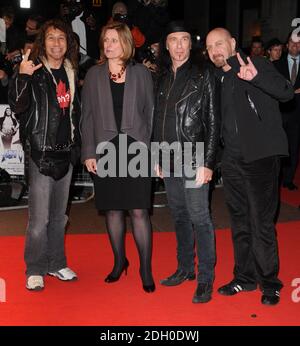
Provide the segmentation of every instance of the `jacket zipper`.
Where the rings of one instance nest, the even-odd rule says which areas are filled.
[[[179,103],[190,96],[191,95],[197,91],[198,90],[193,90],[195,91],[192,91],[176,102],[175,107],[176,123],[176,130],[177,138],[178,142],[180,142],[179,138],[178,123],[177,119],[178,119],[177,107],[178,103]],[[183,132],[183,136],[189,141],[187,137],[186,137]],[[183,119],[182,118],[181,119],[180,118],[181,124]]]
[[[46,151],[46,138],[48,130],[48,117],[49,119],[48,112],[48,99],[46,94],[46,124],[45,129],[44,136],[43,151]]]
[[[181,143],[179,139],[178,119],[177,107],[178,103],[184,100],[197,91],[197,89],[193,91],[192,91],[176,102],[175,106],[176,124],[176,130],[178,145],[178,151],[179,151]],[[189,141],[189,140],[184,134],[182,130],[182,134],[187,141],[188,143]],[[180,126],[182,129],[182,124],[183,118],[182,116],[180,120],[181,122]],[[185,148],[181,148],[182,151]],[[191,162],[192,165],[194,163],[192,162]],[[193,161],[193,159],[191,160]]]
[[[249,104],[251,108],[255,113],[260,121],[262,121],[262,119],[256,108],[254,103],[250,97],[250,96],[247,90],[246,89],[245,93],[248,100]]]
[[[165,107],[164,112],[163,124],[162,133],[162,138],[164,142],[165,140],[165,126],[166,116],[168,100],[170,95],[171,90],[174,84],[176,77],[176,71],[174,74],[174,79],[172,83],[171,82],[172,74],[170,77],[169,84],[169,88],[168,93],[166,99]]]

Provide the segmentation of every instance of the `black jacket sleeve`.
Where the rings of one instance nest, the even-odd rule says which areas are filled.
[[[220,137],[220,88],[215,76],[212,70],[208,69],[205,76],[205,84],[204,89],[206,93],[207,102],[205,111],[206,115],[204,119],[206,131],[206,139],[204,145],[204,166],[208,168],[213,170],[215,165],[216,158]]]
[[[20,74],[16,70],[9,84],[8,97],[9,104],[13,112],[17,114],[24,113],[30,108],[31,100],[31,76],[24,74]]]

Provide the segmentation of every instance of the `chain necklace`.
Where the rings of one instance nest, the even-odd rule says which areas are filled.
[[[119,72],[115,74],[116,73],[111,73],[111,71],[109,71],[109,78],[114,81],[116,81],[121,78],[125,71],[125,67],[123,66],[122,66],[120,71]]]

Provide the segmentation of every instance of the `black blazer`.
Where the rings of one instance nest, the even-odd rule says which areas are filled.
[[[295,121],[300,122],[300,116],[299,118],[300,108],[300,94],[295,94],[293,99],[288,102],[282,103],[280,105],[280,109],[283,114],[283,120],[284,122],[291,121]],[[287,55],[284,55],[280,60],[273,62],[273,63],[275,67],[286,79],[290,81],[290,75],[288,66],[288,62]],[[294,90],[300,88],[300,66],[298,66],[298,72],[295,84],[293,85]],[[299,63],[300,65],[300,61],[299,59]]]
[[[276,68],[286,79],[290,81],[290,75],[288,65],[288,56],[285,54],[282,58],[278,60],[273,62],[273,63]],[[300,69],[298,66],[298,72],[296,80],[294,87],[294,89],[300,88]]]

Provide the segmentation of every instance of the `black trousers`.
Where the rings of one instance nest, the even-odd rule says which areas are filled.
[[[279,266],[278,249],[276,234],[274,223],[275,216],[278,205],[278,185],[280,162],[278,157],[270,157],[247,163],[241,159],[236,159],[225,154],[222,161],[222,173],[226,202],[229,209],[231,220],[235,264],[234,269],[234,278],[241,283],[248,284],[259,284],[261,289],[275,289],[279,290],[283,286],[278,277]]]

